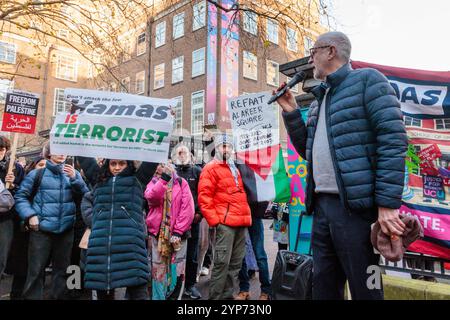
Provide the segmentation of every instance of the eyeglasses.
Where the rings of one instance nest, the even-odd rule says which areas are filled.
[[[331,45],[325,45],[327,46],[322,46],[310,48],[310,56],[313,57],[314,57],[315,54],[318,49],[327,48],[331,47]]]

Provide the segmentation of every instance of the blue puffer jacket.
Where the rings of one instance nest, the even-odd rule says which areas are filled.
[[[100,169],[94,159],[81,157],[76,157],[91,182],[95,186],[90,200],[86,197],[83,204],[83,214],[87,222],[91,221],[92,229],[88,244],[85,273],[85,287],[94,290],[108,290],[116,288],[143,285],[150,280],[150,272],[148,262],[148,255],[145,242],[146,234],[146,228],[143,209],[143,186],[153,175],[156,164],[143,163],[137,172],[131,172],[130,167],[130,161],[128,167],[115,177],[110,177],[104,182],[96,184],[95,175]]]
[[[354,70],[347,64],[327,77],[327,83],[317,87],[313,91],[317,99],[311,104],[306,125],[302,119],[299,109],[289,113],[282,112],[288,133],[297,152],[308,161],[306,208],[308,213],[312,213],[313,209],[312,197],[315,189],[312,162],[312,149],[319,110],[327,87],[331,88],[326,100],[326,123],[331,153],[341,200],[349,212],[359,212],[378,207],[400,208],[405,172],[405,156],[407,148],[407,137],[398,100],[392,87],[381,73],[373,69],[362,69]]]
[[[47,160],[40,185],[32,203],[31,204],[29,198],[32,191],[34,181],[38,170],[34,170],[27,175],[15,195],[16,205],[16,210],[22,220],[26,221],[33,216],[37,215],[40,221],[39,226],[40,231],[49,232],[58,234],[66,231],[73,227],[75,221],[76,207],[73,198],[73,193],[84,194],[88,189],[79,172],[76,171],[76,177],[72,179],[62,172],[64,164],[57,165]]]

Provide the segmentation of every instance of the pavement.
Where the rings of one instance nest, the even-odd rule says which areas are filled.
[[[264,232],[265,247],[268,258],[270,277],[272,276],[272,273],[278,248],[277,244],[273,240],[273,231],[269,228],[272,223],[272,219],[263,219],[265,234]],[[9,292],[11,287],[12,277],[7,275],[5,275],[0,284],[0,300],[9,300]],[[258,273],[256,273],[254,277],[250,281],[250,295],[252,300],[258,300],[260,293],[260,286],[258,278]],[[208,300],[209,275],[207,276],[201,276],[197,285],[198,288],[202,295],[202,300]],[[51,280],[51,276],[47,275],[45,283],[44,298],[48,295],[48,291]],[[116,299],[120,300],[124,299],[125,291],[124,289],[118,289],[116,292]],[[87,300],[91,298],[89,292],[87,292],[78,298],[81,300]],[[238,287],[236,287],[236,295],[238,292]],[[187,298],[183,297],[183,300],[190,300]]]

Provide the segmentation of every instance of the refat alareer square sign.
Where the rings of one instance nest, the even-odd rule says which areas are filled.
[[[7,93],[5,103],[5,107],[2,125],[2,131],[21,133],[34,134],[35,131],[37,114],[39,101],[39,95],[23,91],[15,90],[9,90]]]

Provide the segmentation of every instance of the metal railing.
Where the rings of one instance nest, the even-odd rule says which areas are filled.
[[[442,259],[426,255],[417,253],[407,252],[402,260],[398,262],[388,262],[385,258],[381,256],[379,265],[382,269],[386,270],[409,273],[413,275],[436,278],[441,279],[450,280],[450,270],[445,269],[444,263],[450,263],[449,260]]]

